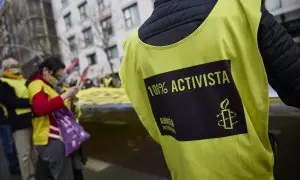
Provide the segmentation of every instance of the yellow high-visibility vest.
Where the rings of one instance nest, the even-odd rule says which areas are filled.
[[[104,78],[104,87],[110,87],[110,83],[114,80],[113,79],[112,77],[108,77]]]
[[[44,115],[46,116],[41,116],[33,118],[32,122],[33,130],[33,141],[35,145],[47,145],[49,140],[50,126],[50,119],[48,115]],[[34,96],[42,91],[44,91],[44,93],[48,95],[49,99],[55,98],[56,97],[60,95],[55,91],[55,89],[47,84],[41,80],[35,80],[30,83],[28,87],[29,95],[31,102]]]
[[[262,58],[258,48],[257,36],[259,24],[261,17],[261,0],[219,0],[209,16],[198,29],[186,38],[176,43],[166,46],[154,46],[146,44],[139,39],[137,31],[124,42],[125,56],[120,72],[123,85],[129,98],[141,121],[151,135],[161,146],[173,180],[273,180],[273,154],[268,136],[268,117],[269,113],[268,82]]]
[[[15,79],[5,78],[1,78],[1,81],[8,83],[10,86],[14,88],[15,92],[17,97],[22,98],[29,99],[28,90],[25,84],[26,82],[26,80],[24,79]],[[21,115],[23,114],[30,113],[31,111],[31,109],[29,108],[16,108],[15,111],[17,115]]]

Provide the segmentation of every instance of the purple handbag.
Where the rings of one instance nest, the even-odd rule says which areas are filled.
[[[73,113],[73,112],[66,108],[62,108],[54,112],[54,117],[58,123],[58,127],[60,130],[61,135],[65,145],[65,155],[67,156],[69,155],[80,148],[81,144],[90,138],[90,136],[83,128],[80,124],[76,122],[76,119]]]

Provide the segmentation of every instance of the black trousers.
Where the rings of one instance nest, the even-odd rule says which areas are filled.
[[[65,156],[65,152],[64,150],[65,148],[63,142],[59,140],[50,140],[48,144],[43,146],[38,146],[36,147],[38,154],[38,159],[36,173],[36,180],[75,180],[72,161],[72,156]]]
[[[64,154],[64,144],[59,140],[51,140],[48,145],[44,146],[38,146],[37,149],[39,156],[38,155],[39,158],[37,163],[36,174],[36,180],[84,180],[82,169],[81,165],[78,166],[79,163],[81,163],[81,149],[73,154],[67,157]]]

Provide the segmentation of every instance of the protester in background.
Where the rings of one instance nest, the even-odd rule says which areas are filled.
[[[104,78],[103,82],[104,80],[104,87],[106,88],[113,87],[113,79],[112,74],[108,75]]]
[[[102,76],[103,75],[99,74],[96,79],[96,86],[98,87],[102,87],[102,83],[103,85],[102,80]]]
[[[57,180],[74,180],[72,160],[72,156],[65,156],[65,149],[57,122],[54,118],[53,114],[55,111],[65,107],[64,101],[75,96],[79,89],[76,87],[69,88],[67,91],[60,95],[56,92],[55,88],[58,83],[60,78],[63,77],[65,65],[56,57],[46,57],[42,63],[38,66],[38,71],[31,76],[27,84],[29,92],[30,99],[32,103],[32,107],[36,117],[33,120],[33,140],[38,153],[37,173],[36,178],[38,180],[50,179]]]
[[[28,91],[26,85],[25,86],[26,80],[22,76],[21,69],[18,62],[11,58],[10,58],[3,61],[2,64],[3,78],[2,76],[1,81],[6,83],[7,86],[3,90],[5,100],[4,105],[7,109],[8,113],[8,120],[10,124],[12,129],[17,151],[21,173],[23,180],[30,180],[34,179],[35,173],[36,154],[33,147],[32,136],[32,123],[31,125],[32,117],[31,106],[28,95]]]
[[[113,79],[113,87],[116,88],[120,88],[121,86],[121,82],[119,73],[115,73],[112,75]]]

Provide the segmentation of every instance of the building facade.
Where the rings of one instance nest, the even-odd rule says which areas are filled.
[[[94,78],[100,74],[102,76],[118,71],[123,55],[122,43],[128,35],[138,28],[150,15],[153,9],[153,4],[154,0],[52,0],[53,11],[55,16],[57,33],[60,38],[59,42],[63,60],[69,65],[73,60],[79,58],[80,62],[80,70],[83,71],[86,66],[91,65],[90,73],[89,74],[90,78]],[[300,0],[267,0],[266,5],[272,14],[273,13],[277,20],[284,25],[297,41],[299,34],[300,4]]]
[[[2,26],[6,28],[4,32],[3,40],[5,41],[0,42],[6,46],[2,50],[1,56],[4,57],[11,56],[18,60],[22,66],[25,76],[28,76],[34,69],[34,64],[33,59],[38,55],[60,55],[59,51],[58,40],[56,32],[55,23],[51,4],[51,0],[6,0],[5,8],[1,15],[1,22]]]
[[[150,15],[153,9],[153,0],[52,0],[53,11],[55,16],[57,33],[61,40],[60,43],[60,47],[64,61],[68,64],[72,63],[72,60],[79,58],[80,62],[80,69],[82,72],[86,66],[91,65],[89,76],[91,79],[99,76],[104,76],[112,73],[118,72],[120,64],[122,60],[123,54],[122,44],[126,37],[140,26]]]

